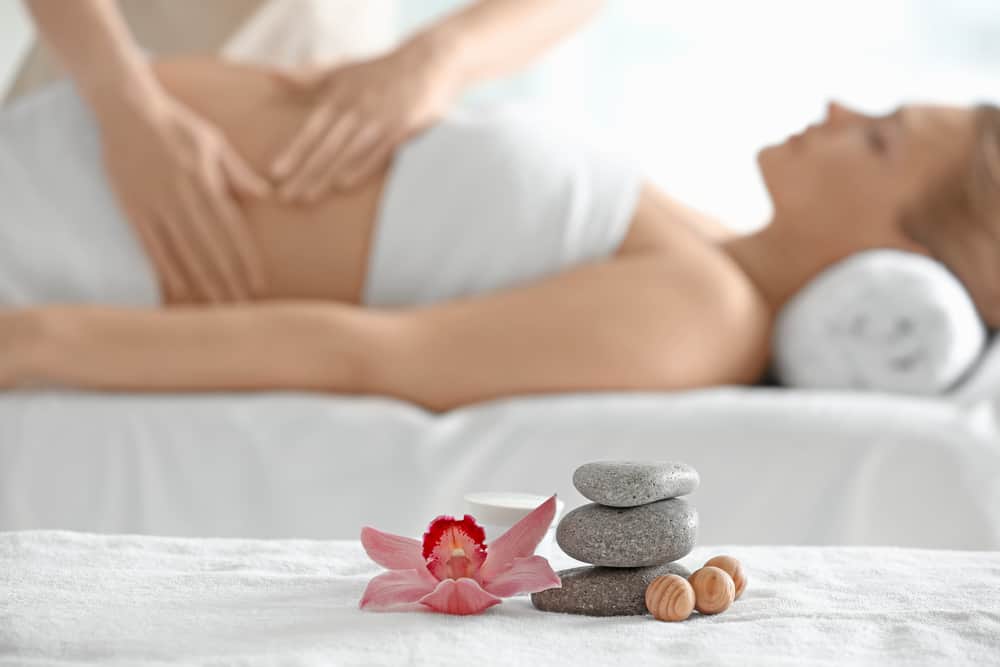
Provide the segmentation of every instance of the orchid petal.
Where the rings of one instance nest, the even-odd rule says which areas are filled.
[[[390,570],[425,569],[425,562],[421,554],[421,543],[417,540],[382,532],[370,527],[363,527],[361,534],[361,542],[368,556],[375,562]]]
[[[497,539],[489,544],[487,557],[480,572],[481,581],[488,582],[499,575],[517,558],[526,558],[533,555],[535,550],[553,521],[556,509],[556,496],[554,495],[528,514]]]
[[[536,555],[526,558],[516,558],[509,568],[505,570],[484,585],[484,589],[488,592],[499,597],[505,597],[525,593],[533,593],[553,588],[561,587],[561,581],[545,558]]]
[[[418,602],[434,591],[438,582],[424,567],[419,569],[405,570],[391,570],[375,577],[368,583],[360,602],[360,608],[378,611],[390,610]]]
[[[500,603],[501,599],[487,592],[475,581],[469,578],[447,579],[440,582],[434,590],[420,599],[419,603],[437,612],[459,615],[477,614],[492,606]]]

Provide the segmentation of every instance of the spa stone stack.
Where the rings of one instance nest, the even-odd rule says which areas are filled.
[[[699,484],[699,474],[687,464],[667,462],[608,462],[587,463],[574,471],[573,482],[578,491],[593,503],[576,508],[564,517],[558,525],[556,539],[561,549],[573,558],[593,565],[559,571],[563,587],[532,594],[531,601],[539,610],[600,616],[635,615],[647,613],[644,597],[648,584],[658,576],[669,574],[689,575],[688,570],[675,561],[687,555],[695,545],[698,520],[697,512],[682,496],[693,492]]]

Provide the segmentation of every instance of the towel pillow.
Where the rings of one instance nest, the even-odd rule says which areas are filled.
[[[794,296],[779,313],[774,334],[774,373],[778,381],[787,386],[834,389],[863,389],[929,395],[944,393],[973,368],[982,353],[987,333],[972,301],[962,284],[940,263],[920,255],[891,250],[874,250],[854,255],[826,269]]]

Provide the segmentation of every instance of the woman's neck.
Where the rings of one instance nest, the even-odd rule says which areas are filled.
[[[773,311],[777,311],[805,281],[802,277],[809,273],[812,263],[803,260],[781,235],[775,233],[772,227],[768,226],[752,234],[733,238],[723,243],[722,248],[744,272],[764,298]]]
[[[889,247],[912,250],[902,239],[890,234],[876,236],[854,233],[850,230],[820,224],[807,226],[777,219],[756,233],[731,239],[722,244],[722,248],[741,268],[775,312],[808,282],[825,268],[854,253],[877,247]]]

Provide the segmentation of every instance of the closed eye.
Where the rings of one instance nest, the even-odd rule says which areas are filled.
[[[885,137],[877,125],[871,125],[866,128],[866,141],[871,149],[878,154],[883,155],[887,153],[887,142]]]

